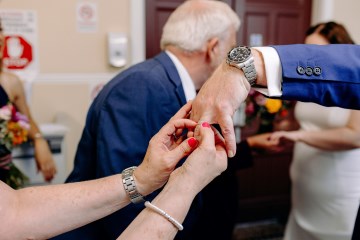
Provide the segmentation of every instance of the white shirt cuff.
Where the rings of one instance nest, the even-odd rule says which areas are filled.
[[[280,97],[282,94],[281,86],[282,80],[282,67],[281,65],[279,56],[277,52],[274,48],[270,47],[255,47],[253,48],[261,52],[263,56],[265,65],[265,70],[267,81],[267,88],[253,88],[257,91],[267,96],[272,97]]]

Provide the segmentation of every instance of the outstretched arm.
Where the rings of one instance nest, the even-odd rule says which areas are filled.
[[[262,54],[253,48],[255,67],[258,74],[256,84],[266,88],[272,86],[275,81],[277,86],[281,86],[274,95],[268,95],[271,97],[279,97],[290,100],[297,100],[309,102],[313,102],[328,106],[337,106],[345,108],[360,109],[360,46],[347,44],[315,45],[308,45],[301,44],[295,45],[273,46],[271,52],[277,51],[273,54],[262,50]],[[236,151],[235,136],[233,126],[232,117],[235,111],[245,99],[249,91],[250,87],[246,80],[242,71],[234,67],[230,67],[224,62],[214,73],[201,89],[194,101],[191,117],[194,121],[207,121],[211,123],[218,123],[224,136],[227,152],[229,157],[233,157]],[[306,68],[311,68],[311,72],[305,73]],[[339,57],[347,59],[343,61],[339,61]],[[317,69],[315,75],[313,72],[316,67]],[[273,64],[275,59],[278,64]],[[339,52],[342,53],[340,57]]]
[[[281,60],[282,76],[282,98],[292,100],[292,99],[304,102],[312,102],[327,106],[336,106],[351,109],[360,109],[360,46],[352,44],[335,44],[323,45],[297,44],[293,45],[274,46]],[[311,70],[310,72],[301,74],[300,68]]]
[[[274,132],[271,137],[271,142],[279,142],[283,138],[296,142],[302,142],[313,147],[314,147],[329,151],[335,151],[348,150],[360,147],[360,111],[351,110],[350,117],[348,123],[343,127],[334,128],[330,129],[314,131],[304,131],[306,130],[290,131],[288,132],[284,131]]]
[[[110,214],[122,208],[130,202],[122,183],[122,176],[120,174],[105,178],[91,181],[66,184],[27,188],[19,190],[13,190],[0,181],[0,230],[1,239],[46,239],[81,226]],[[161,187],[165,184],[178,161],[190,153],[197,145],[197,141],[192,137],[186,140],[174,138],[173,133],[180,134],[185,129],[192,131],[197,124],[189,119],[183,119],[191,109],[191,105],[187,104],[152,138],[145,159],[134,172],[136,184],[140,193],[146,195]]]
[[[0,203],[0,218],[2,223],[0,226],[0,234],[4,240],[9,239],[46,239],[75,228],[79,227],[109,214],[127,205],[129,201],[123,188],[121,175],[117,175],[99,180],[85,182],[37,187],[31,187],[15,191],[2,182],[0,182],[0,190],[1,194]]]

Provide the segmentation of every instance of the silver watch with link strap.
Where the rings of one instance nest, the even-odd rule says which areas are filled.
[[[253,86],[257,83],[256,82],[257,75],[254,63],[254,59],[250,48],[246,46],[237,46],[228,52],[227,58],[226,62],[231,66],[235,67],[243,71],[246,78],[250,85]]]
[[[140,203],[145,201],[143,196],[138,192],[133,175],[133,173],[136,168],[135,166],[127,168],[126,169],[122,171],[122,180],[125,190],[127,193],[132,203],[137,204],[135,203]]]

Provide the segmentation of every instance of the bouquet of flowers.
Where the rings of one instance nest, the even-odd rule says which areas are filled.
[[[273,130],[273,123],[275,119],[283,119],[287,117],[289,113],[289,111],[294,105],[293,101],[288,101],[284,100],[267,98],[263,95],[255,90],[251,89],[247,98],[245,102],[246,104],[245,110],[246,118],[246,123],[248,124],[255,120],[255,119],[259,121],[259,126],[258,133],[269,132]]]
[[[28,118],[24,115],[16,111],[16,109],[10,102],[8,104],[0,108],[0,167],[9,170],[9,176],[6,180],[7,184],[14,188],[18,188],[22,186],[29,179],[12,163],[11,152],[14,146],[22,144],[28,140],[28,131],[30,127]]]

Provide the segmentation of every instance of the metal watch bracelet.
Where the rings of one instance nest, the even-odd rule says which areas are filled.
[[[254,64],[254,59],[255,58],[251,57],[248,62],[245,63],[243,68],[242,69],[244,73],[244,74],[248,81],[251,86],[254,86],[256,84],[257,74]]]
[[[133,175],[133,173],[136,168],[135,166],[127,168],[126,169],[122,171],[122,180],[124,187],[124,188],[128,195],[132,203],[137,204],[145,201],[143,196],[139,193],[136,187],[135,181]]]

